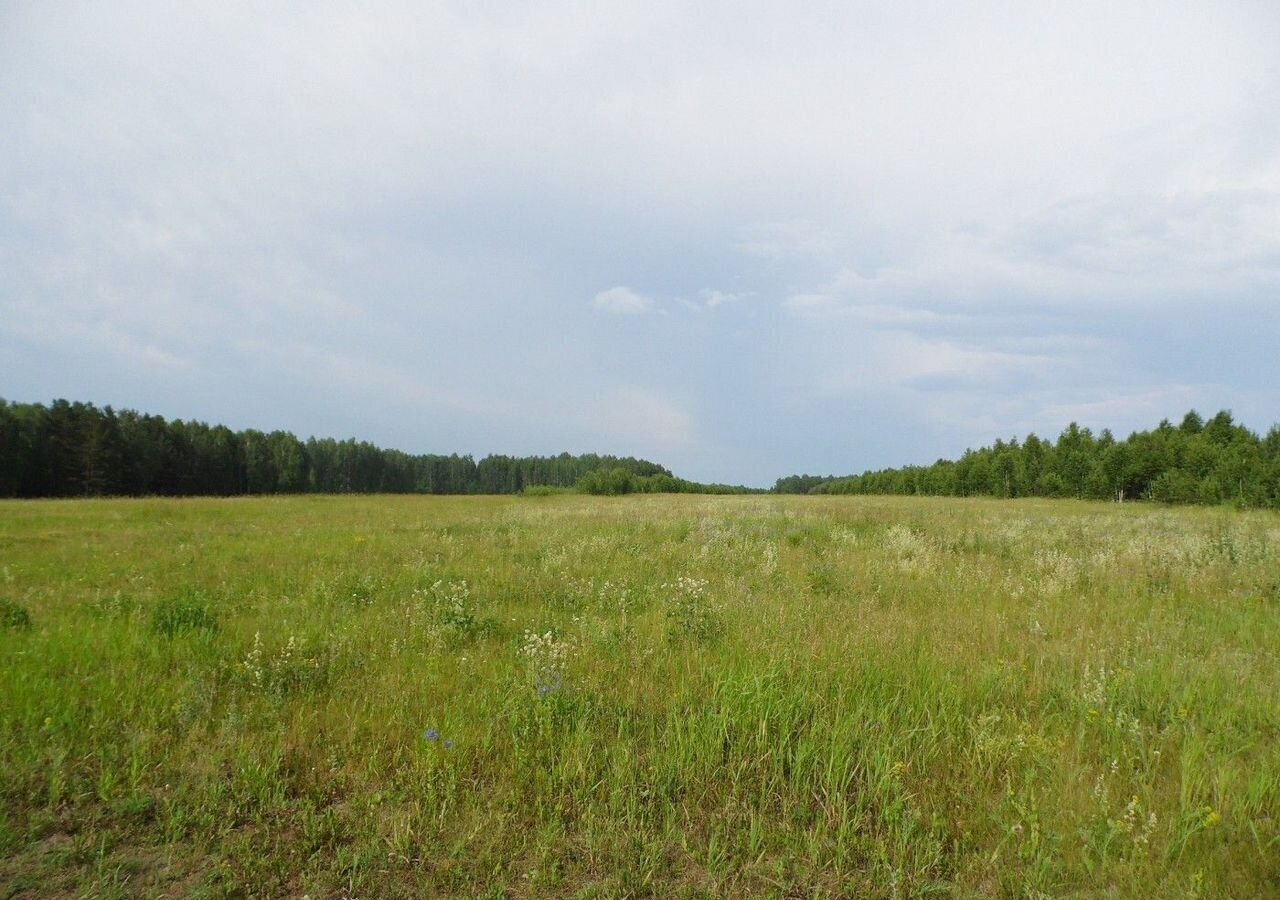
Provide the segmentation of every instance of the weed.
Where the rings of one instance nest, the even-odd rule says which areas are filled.
[[[662,590],[667,596],[667,606],[666,615],[669,639],[675,642],[690,640],[706,644],[717,641],[724,634],[725,626],[721,608],[708,595],[708,582],[704,579],[681,575],[675,582],[663,585]]]
[[[200,593],[189,592],[162,601],[153,609],[151,617],[151,627],[156,633],[169,637],[188,631],[201,632],[215,632],[218,628],[218,620]]]
[[[19,630],[27,630],[31,628],[32,621],[29,611],[23,606],[7,598],[0,598],[0,628]]]

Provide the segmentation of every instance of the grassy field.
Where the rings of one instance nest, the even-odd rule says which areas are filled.
[[[0,898],[63,896],[911,897],[916,896],[1256,897],[1280,895],[1280,515],[1060,502],[852,498],[562,496],[535,498],[348,497],[0,503]]]

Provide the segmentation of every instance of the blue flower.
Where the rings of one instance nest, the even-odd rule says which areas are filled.
[[[444,742],[444,748],[447,750],[451,749],[454,745],[454,741],[450,739]]]
[[[433,728],[428,728],[423,734],[423,736],[426,741],[433,742],[438,740],[440,735],[437,729]]]
[[[537,688],[538,697],[545,697],[552,693],[559,691],[563,685],[563,677],[558,673],[551,673],[549,677],[545,676],[538,679]]]

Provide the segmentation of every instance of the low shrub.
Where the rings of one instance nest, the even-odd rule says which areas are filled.
[[[162,601],[153,611],[151,619],[152,628],[156,633],[171,637],[183,632],[190,631],[212,632],[217,630],[218,624],[216,617],[199,594],[185,594]]]
[[[25,630],[31,628],[31,618],[27,609],[14,601],[4,598],[0,598],[0,627],[17,630]]]

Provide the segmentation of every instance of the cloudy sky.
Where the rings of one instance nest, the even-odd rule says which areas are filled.
[[[650,456],[688,477],[763,485],[790,472],[839,473],[953,455],[1001,435],[1056,434],[1069,420],[1125,432],[1186,411],[1228,409],[1257,430],[1280,420],[1280,13],[1276,0],[1008,2],[333,4],[72,3],[0,1],[0,397],[30,401],[62,396],[245,427],[364,438],[410,451],[544,453],[593,450]]]

